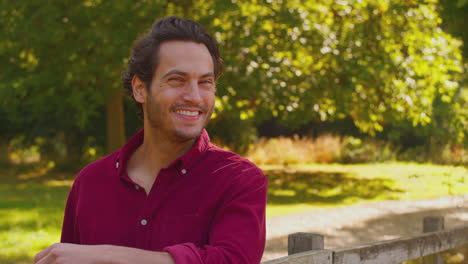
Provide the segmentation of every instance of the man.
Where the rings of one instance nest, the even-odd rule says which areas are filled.
[[[36,264],[57,263],[151,263],[155,264],[172,263],[182,264],[189,263],[259,263],[264,249],[265,241],[265,212],[267,180],[261,171],[253,164],[237,155],[210,144],[208,134],[204,129],[214,108],[216,81],[221,72],[222,63],[216,42],[193,20],[168,17],[155,22],[151,31],[136,42],[124,80],[124,86],[140,106],[143,116],[144,128],[130,139],[120,150],[85,167],[78,175],[70,192],[65,212],[61,243],[53,245],[35,256]]]

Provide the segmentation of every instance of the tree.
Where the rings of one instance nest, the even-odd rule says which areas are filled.
[[[79,148],[85,136],[97,122],[107,122],[107,152],[113,151],[125,141],[123,113],[123,95],[121,89],[120,75],[125,66],[125,61],[129,54],[131,43],[164,9],[164,3],[143,3],[146,1],[121,1],[117,2],[101,1],[50,1],[44,2],[2,1],[2,20],[0,24],[4,36],[0,43],[2,65],[8,65],[0,74],[0,95],[2,107],[11,122],[32,140],[36,137],[54,138],[63,133],[69,143],[69,155],[80,152]],[[104,119],[102,115],[103,109],[106,114]]]
[[[115,141],[121,144],[123,120],[121,110],[120,73],[124,68],[132,41],[157,18],[168,15],[179,15],[193,18],[209,29],[220,43],[221,51],[225,61],[225,71],[219,82],[215,116],[210,126],[212,134],[238,146],[244,146],[253,138],[255,124],[274,117],[289,126],[298,127],[311,121],[350,118],[362,131],[372,134],[381,131],[389,124],[407,121],[414,126],[430,124],[434,119],[433,104],[436,98],[452,98],[459,86],[455,77],[462,72],[460,42],[441,30],[436,0],[397,0],[393,1],[349,0],[336,1],[328,0],[306,1],[293,0],[237,1],[206,0],[140,1],[49,1],[45,4],[26,3],[22,1],[10,2],[3,0],[1,28],[6,37],[0,39],[0,46],[2,65],[9,65],[0,74],[0,108],[17,130],[34,137],[61,134],[72,135],[83,143],[87,134],[98,133],[92,130],[97,121],[107,123],[109,135],[119,135]],[[116,148],[113,143],[108,142],[109,150]]]
[[[288,1],[273,0],[262,2],[238,2],[222,11],[217,10],[215,6],[206,10],[215,10],[215,19],[202,19],[208,15],[199,14],[201,20],[209,24],[220,40],[227,66],[227,70],[220,85],[220,98],[218,106],[218,120],[250,120],[254,123],[273,117],[294,128],[314,120],[334,120],[350,117],[362,131],[372,134],[381,131],[388,125],[408,121],[415,127],[420,125],[425,127],[433,121],[433,102],[439,97],[447,101],[455,95],[459,86],[457,79],[462,70],[459,47],[461,43],[440,29],[441,20],[437,12],[437,1]],[[205,2],[193,8],[198,11]]]

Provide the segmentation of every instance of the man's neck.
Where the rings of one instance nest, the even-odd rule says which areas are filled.
[[[146,161],[152,164],[158,164],[160,168],[164,168],[168,166],[175,160],[189,151],[193,145],[196,139],[186,140],[177,140],[177,138],[166,135],[160,131],[151,127],[145,127],[143,144],[141,145],[139,149],[144,156]]]
[[[160,170],[167,167],[175,160],[189,151],[197,139],[182,141],[178,141],[165,135],[156,129],[151,127],[145,126],[143,143],[132,155],[129,160],[127,168],[127,172],[130,178],[144,188],[148,195],[153,185]]]

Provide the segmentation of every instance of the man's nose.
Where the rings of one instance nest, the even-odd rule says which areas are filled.
[[[188,102],[195,103],[193,104],[198,104],[202,102],[198,81],[192,81],[187,84],[187,85],[183,95],[183,99]]]

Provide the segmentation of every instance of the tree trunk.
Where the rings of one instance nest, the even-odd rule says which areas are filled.
[[[120,90],[111,90],[110,94],[106,103],[106,116],[107,144],[106,149],[107,153],[111,153],[119,148],[124,144],[126,139],[125,134],[124,116],[123,105],[123,90],[119,89]]]
[[[9,163],[8,153],[8,146],[7,142],[1,139],[0,140],[0,165]]]

